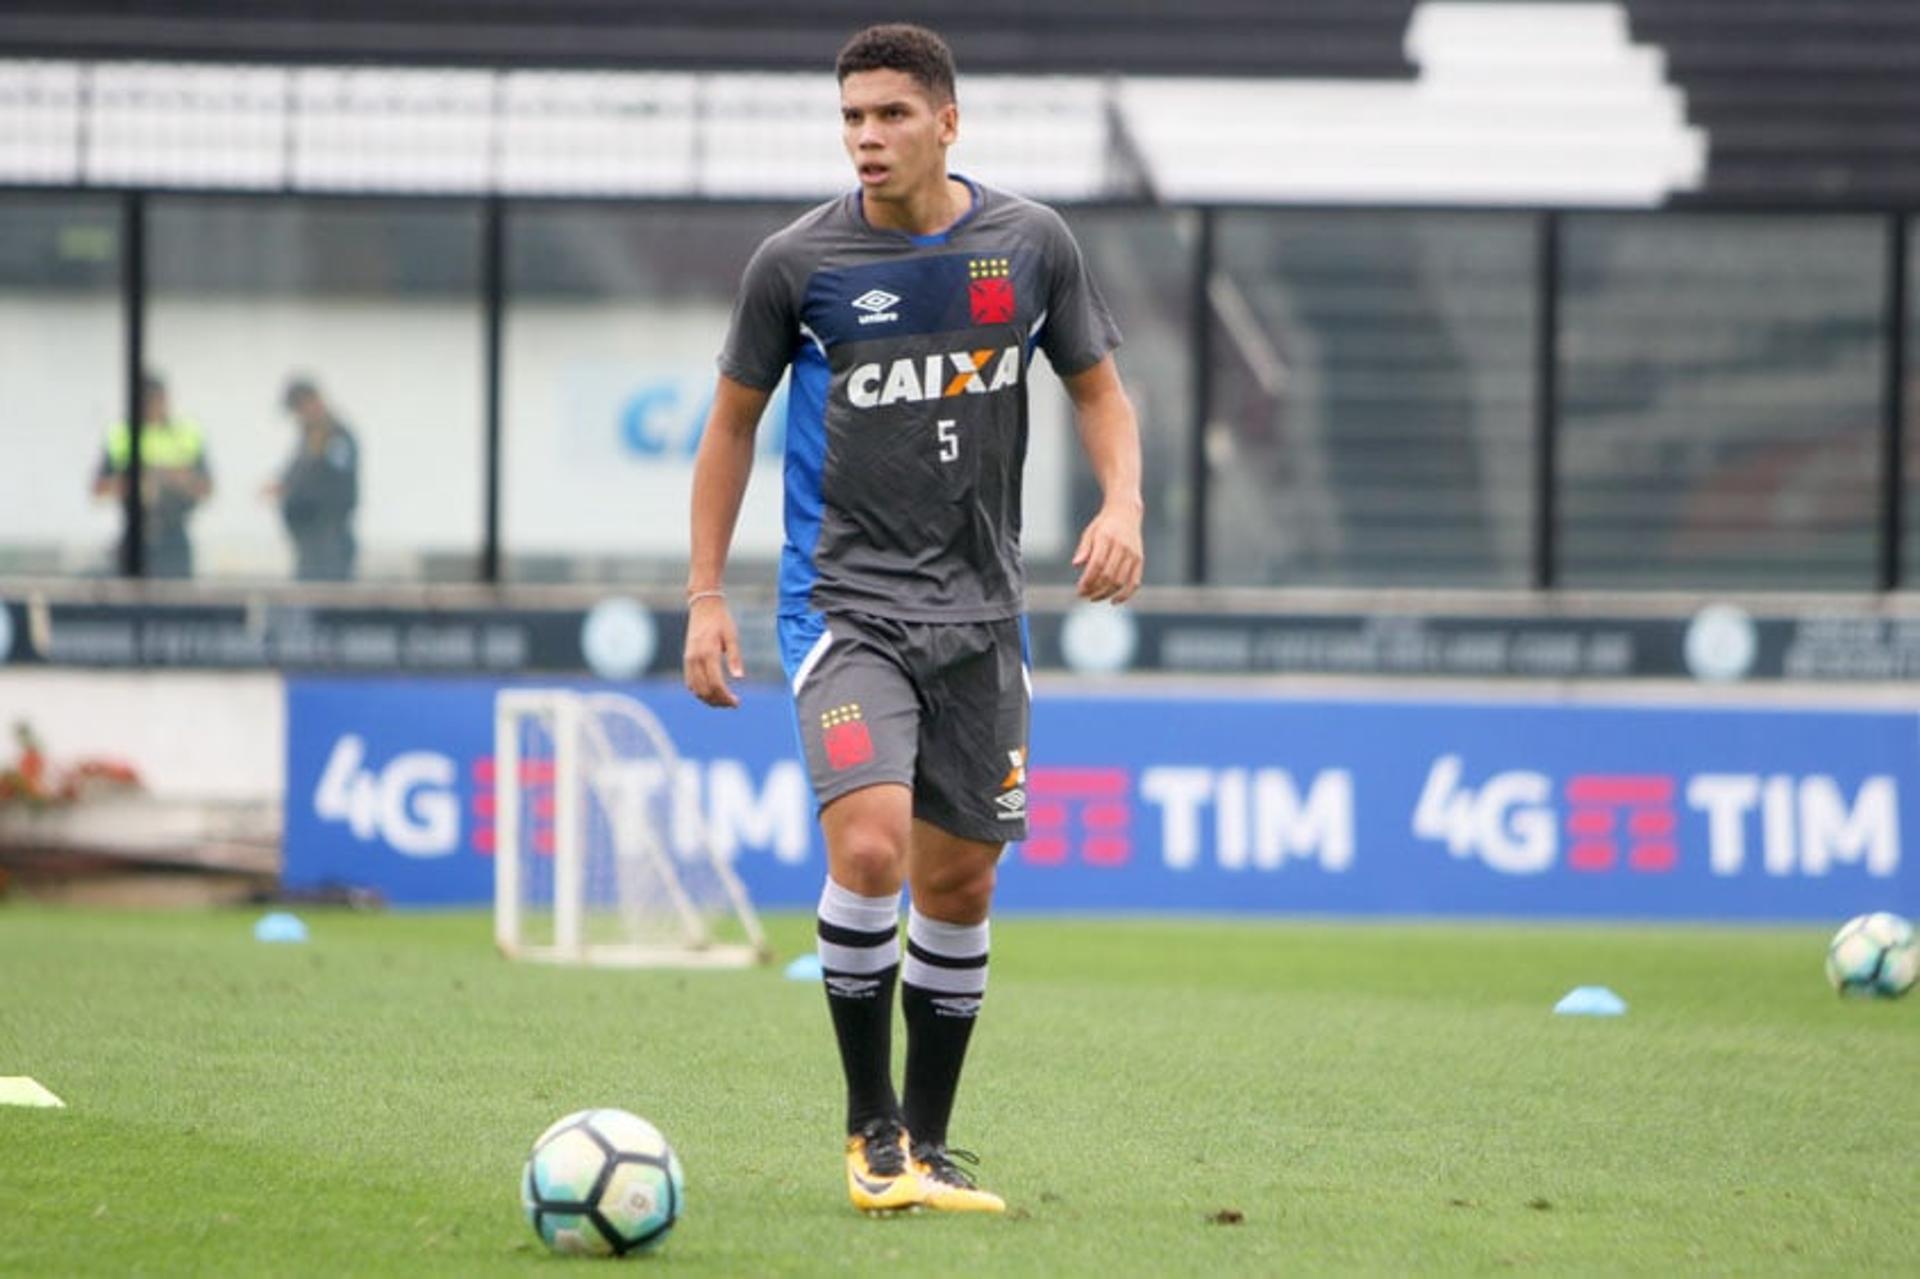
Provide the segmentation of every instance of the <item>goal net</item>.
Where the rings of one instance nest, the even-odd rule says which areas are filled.
[[[620,693],[555,690],[504,690],[495,700],[495,934],[502,953],[515,958],[603,966],[741,966],[770,956],[749,898],[729,864],[708,838],[697,775],[680,760],[664,727],[644,704]]]

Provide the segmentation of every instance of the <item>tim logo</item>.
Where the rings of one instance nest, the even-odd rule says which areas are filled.
[[[1012,323],[1017,311],[1015,291],[1010,275],[1010,263],[1008,258],[973,259],[969,264],[969,308],[972,321],[976,324]]]
[[[1029,837],[1021,846],[1023,861],[1040,866],[1061,866],[1074,854],[1086,865],[1104,868],[1124,866],[1133,854],[1131,830],[1133,818],[1130,775],[1124,768],[1031,768],[1027,773]]]
[[[902,299],[898,296],[881,289],[872,289],[851,301],[850,305],[863,313],[857,322],[864,325],[897,321],[899,316],[893,309]]]
[[[1442,842],[1455,858],[1477,858],[1495,872],[1511,875],[1541,875],[1562,862],[1572,872],[1663,874],[1683,869],[1688,857],[1698,860],[1703,833],[1706,868],[1712,875],[1823,876],[1839,865],[1857,865],[1872,877],[1892,877],[1900,865],[1899,797],[1894,776],[1872,774],[1851,789],[1830,775],[1695,774],[1683,780],[1669,774],[1583,773],[1566,778],[1562,794],[1564,816],[1555,802],[1553,780],[1541,772],[1511,769],[1468,783],[1460,756],[1446,755],[1434,760],[1413,815],[1412,832],[1420,839]],[[1690,854],[1682,838],[1684,817],[1695,832]]]
[[[1568,848],[1567,865],[1574,871],[1601,872],[1612,871],[1623,862],[1632,871],[1658,873],[1674,870],[1678,860],[1674,837],[1677,826],[1674,778],[1665,775],[1587,774],[1572,776],[1566,783]]]
[[[1061,865],[1073,857],[1094,868],[1122,868],[1134,857],[1136,809],[1143,809],[1148,830],[1158,827],[1161,861],[1167,870],[1186,873],[1208,863],[1226,872],[1279,872],[1294,861],[1310,862],[1329,874],[1345,873],[1353,864],[1355,845],[1353,776],[1345,769],[1326,769],[1300,780],[1283,767],[1217,769],[1198,765],[1153,765],[1141,771],[1137,785],[1128,770],[1117,768],[1037,768],[1029,771],[1029,838],[1022,846],[1023,860],[1036,865]]]
[[[536,855],[551,856],[555,847],[554,818],[556,811],[553,762],[549,759],[525,759],[520,762],[521,803],[529,822],[532,850]],[[498,841],[496,826],[498,811],[497,785],[498,773],[495,759],[490,755],[473,760],[472,775],[474,790],[471,800],[473,824],[469,842],[476,852],[489,856],[495,853]]]

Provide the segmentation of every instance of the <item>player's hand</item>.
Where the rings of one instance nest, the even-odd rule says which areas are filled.
[[[1084,530],[1071,563],[1082,570],[1077,586],[1077,594],[1090,602],[1108,601],[1117,605],[1132,597],[1141,584],[1144,562],[1141,506],[1135,504],[1105,505]]]
[[[683,668],[686,686],[699,700],[711,706],[725,708],[738,707],[739,699],[726,682],[729,674],[735,679],[745,678],[737,629],[725,600],[714,595],[693,601],[690,607]]]

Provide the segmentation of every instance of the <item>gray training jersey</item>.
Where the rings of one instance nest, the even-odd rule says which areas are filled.
[[[785,450],[785,540],[780,579],[781,613],[852,611],[905,620],[985,621],[1016,616],[1024,606],[1020,555],[1021,477],[1027,442],[1026,372],[1036,346],[1062,376],[1081,372],[1119,345],[1119,334],[1062,219],[1046,206],[970,182],[971,210],[944,233],[916,236],[867,224],[858,191],[818,206],[763,242],[747,267],[719,364],[722,374],[747,386],[771,390],[791,364]]]

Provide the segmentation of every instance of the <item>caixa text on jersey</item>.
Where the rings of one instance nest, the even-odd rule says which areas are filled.
[[[927,401],[967,394],[987,394],[1019,385],[1022,365],[1021,349],[1016,345],[997,350],[988,348],[901,358],[884,364],[877,362],[856,366],[847,379],[848,400],[857,408],[882,407],[903,402]]]

